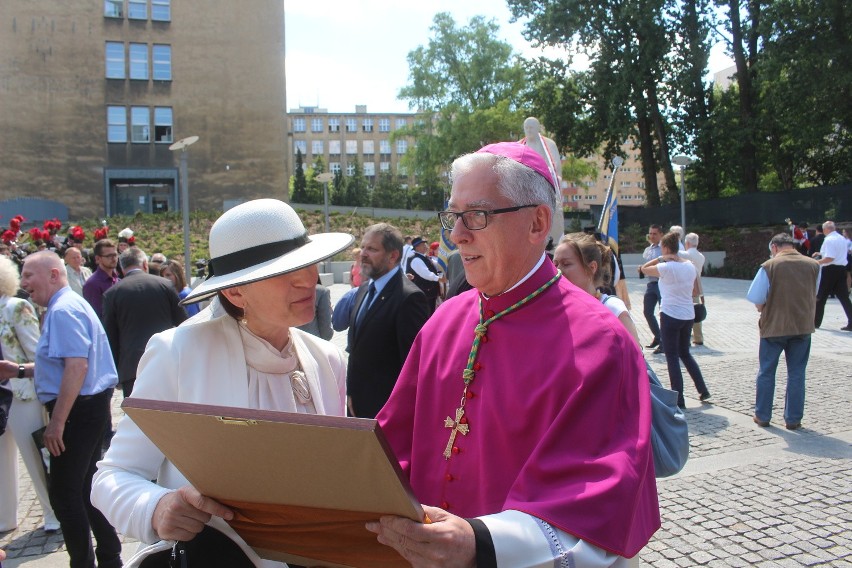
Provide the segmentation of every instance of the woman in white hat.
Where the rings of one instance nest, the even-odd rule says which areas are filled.
[[[337,346],[296,329],[313,318],[318,263],[347,248],[354,240],[351,235],[336,232],[309,236],[293,208],[278,200],[260,199],[231,208],[216,221],[210,232],[210,277],[183,299],[185,304],[216,296],[228,315],[201,317],[204,312],[186,324],[153,336],[140,362],[133,397],[158,400],[340,416],[345,414],[345,361]],[[123,418],[93,481],[92,501],[121,533],[153,545],[136,556],[169,550],[173,541],[192,541],[208,524],[235,542],[255,566],[281,566],[285,564],[261,560],[223,520],[232,517],[231,510],[197,492],[129,418]]]

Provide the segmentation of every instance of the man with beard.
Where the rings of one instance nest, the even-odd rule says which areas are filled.
[[[118,253],[115,243],[108,239],[102,239],[95,244],[94,252],[97,268],[87,280],[83,286],[83,295],[92,307],[99,319],[103,321],[102,306],[104,293],[119,281],[119,276],[116,270],[118,263]]]
[[[373,418],[388,399],[415,337],[429,316],[426,298],[422,291],[407,278],[400,266],[403,248],[402,234],[394,227],[383,222],[368,228],[361,241],[361,273],[365,281],[358,290],[350,316],[348,343],[347,402],[350,416]]]

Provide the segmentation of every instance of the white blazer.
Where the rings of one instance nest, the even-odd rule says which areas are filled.
[[[132,397],[137,398],[248,408],[248,381],[246,377],[246,360],[237,322],[229,315],[164,331],[152,337],[140,362]],[[122,534],[150,543],[160,540],[152,527],[152,517],[158,501],[166,494],[189,483],[183,476],[126,415],[121,420],[108,452],[98,464],[92,487],[92,502]],[[344,416],[346,363],[339,349],[332,344],[291,327],[291,339],[310,385],[317,414]],[[220,519],[211,525],[226,533],[245,550],[258,566],[284,566],[284,564],[263,561]]]

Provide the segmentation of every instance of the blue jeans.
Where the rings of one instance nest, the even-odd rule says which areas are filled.
[[[771,418],[775,387],[776,371],[781,352],[784,352],[788,372],[784,413],[785,423],[790,424],[800,423],[803,416],[805,396],[805,376],[811,344],[811,334],[761,338],[759,349],[759,361],[760,367],[756,382],[756,393],[755,416],[760,420],[769,422]]]
[[[643,300],[643,313],[649,328],[653,335],[655,343],[660,341],[660,327],[657,321],[655,313],[656,306],[660,303],[661,298],[658,281],[651,281],[646,284],[646,289]]]
[[[685,405],[683,393],[683,377],[679,362],[683,362],[699,394],[709,394],[701,372],[697,363],[690,353],[690,337],[694,320],[682,320],[671,317],[664,313],[660,313],[661,329],[661,342],[666,359],[670,381],[671,389],[678,392],[678,403],[681,407]]]

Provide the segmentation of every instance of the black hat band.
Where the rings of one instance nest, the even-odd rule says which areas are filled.
[[[310,242],[307,232],[300,236],[292,239],[268,243],[233,252],[223,256],[211,259],[208,265],[209,276],[222,276],[252,267],[267,261],[278,258],[299,248]]]

